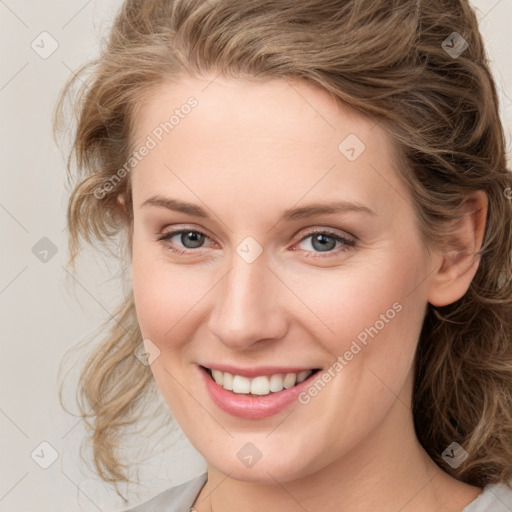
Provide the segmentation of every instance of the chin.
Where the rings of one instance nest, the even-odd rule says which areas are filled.
[[[236,454],[234,457],[227,457],[226,452],[213,454],[209,453],[204,455],[209,465],[214,467],[224,474],[228,475],[232,478],[240,481],[275,485],[276,481],[282,483],[297,480],[307,476],[316,471],[321,469],[322,465],[317,461],[306,459],[302,453],[296,454],[287,454],[277,448],[268,449],[270,452],[268,456],[262,454],[260,459],[252,464],[250,460],[244,463],[242,455],[240,460]]]

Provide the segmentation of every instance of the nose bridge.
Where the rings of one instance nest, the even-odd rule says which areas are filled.
[[[286,322],[279,305],[279,281],[268,267],[264,258],[260,257],[250,263],[235,253],[232,262],[232,269],[219,284],[215,298],[215,303],[210,317],[209,326],[212,332],[226,344],[241,348],[246,347],[259,340],[282,337],[286,331]]]

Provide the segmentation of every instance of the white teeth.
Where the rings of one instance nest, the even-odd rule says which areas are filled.
[[[283,387],[287,389],[288,389],[294,386],[296,382],[296,377],[298,376],[294,373],[287,373],[283,381]]]
[[[232,391],[235,393],[249,393],[251,388],[251,380],[248,378],[242,376],[236,375],[233,376]]]
[[[251,394],[261,395],[265,395],[269,394],[270,390],[269,379],[265,376],[261,376],[252,379],[250,389]]]
[[[283,379],[282,375],[278,374],[276,375],[272,375],[270,378],[270,386],[269,384],[270,391],[274,392],[278,392],[283,390]]]
[[[284,389],[288,389],[302,382],[312,374],[312,370],[305,370],[298,373],[276,374],[269,376],[258,376],[251,379],[241,376],[232,374],[218,370],[212,370],[212,376],[216,383],[225,389],[233,392],[239,394],[267,395],[271,392],[279,392]]]
[[[217,384],[221,385],[222,387],[223,383],[223,372],[222,372],[218,370],[212,370],[212,375]]]
[[[312,372],[311,370],[305,370],[297,374],[297,383],[300,383],[304,381]]]
[[[223,379],[222,386],[227,390],[233,390],[233,375],[226,372],[220,372],[223,373]]]

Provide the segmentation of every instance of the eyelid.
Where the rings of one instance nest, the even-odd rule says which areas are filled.
[[[312,234],[320,234],[333,235],[341,238],[349,242],[356,243],[358,239],[353,235],[345,231],[339,230],[335,228],[328,228],[319,226],[315,226],[310,228],[305,228],[306,230],[304,233],[302,230],[297,233],[302,233],[301,237],[299,241],[301,241],[306,237]]]
[[[162,237],[170,235],[175,235],[180,233],[192,231],[200,234],[212,240],[215,238],[207,232],[204,228],[197,227],[193,225],[181,225],[177,224],[179,225],[174,225],[162,228],[162,229],[157,231],[155,235]]]
[[[349,241],[355,242],[358,240],[357,237],[345,231],[334,228],[329,228],[322,226],[311,226],[313,227],[304,228],[296,232],[292,238],[295,238],[298,234],[302,233],[302,238],[298,241],[302,241],[304,237],[314,233],[323,233],[336,235]],[[175,226],[167,232],[163,229],[156,233],[161,236],[172,234],[174,235],[182,232],[193,231],[201,234],[210,239],[214,239],[202,228],[197,228],[192,225],[179,225]]]

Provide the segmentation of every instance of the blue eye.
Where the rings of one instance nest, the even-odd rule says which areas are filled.
[[[324,231],[315,231],[302,238],[300,243],[304,243],[307,239],[311,239],[310,246],[316,251],[307,251],[307,249],[301,248],[301,250],[305,250],[308,252],[325,252],[332,253],[334,249],[341,248],[345,251],[347,247],[351,247],[355,245],[354,240],[348,239],[335,233]],[[337,248],[337,244],[340,244]]]
[[[321,257],[321,253],[326,253],[327,256],[346,251],[351,247],[355,246],[355,240],[344,237],[336,233],[323,230],[311,231],[299,241],[298,245],[303,244],[309,237],[311,240],[310,245],[313,249],[312,251],[302,247],[298,247],[304,252],[313,254],[316,258],[315,252]],[[205,241],[211,239],[200,231],[188,229],[182,229],[161,234],[157,240],[165,243],[170,251],[176,254],[192,254],[194,250],[202,248]],[[174,237],[178,240],[173,241]]]
[[[192,230],[178,230],[180,231],[175,231],[164,234],[162,234],[158,241],[171,241],[175,237],[179,236],[179,242],[183,245],[185,249],[195,249],[200,247],[204,241],[208,237],[202,233],[198,231]],[[180,254],[188,252],[170,247],[171,251]]]

